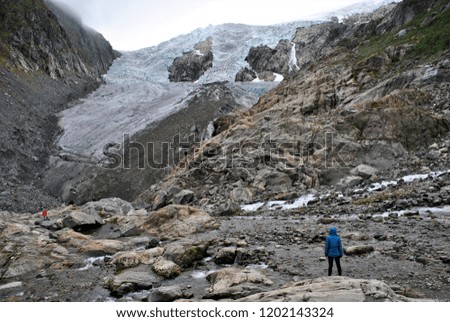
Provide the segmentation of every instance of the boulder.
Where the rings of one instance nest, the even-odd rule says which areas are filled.
[[[182,190],[182,191],[175,195],[173,199],[173,203],[176,204],[183,205],[191,203],[194,197],[194,192],[190,190]]]
[[[208,243],[197,243],[190,241],[180,241],[178,242],[172,243],[166,246],[165,256],[174,262],[178,265],[184,268],[188,268],[193,266],[196,262],[200,261],[207,256],[207,251],[209,246]]]
[[[149,303],[150,302],[172,302],[179,299],[186,298],[188,299],[193,297],[193,293],[184,293],[187,291],[179,285],[174,285],[172,286],[167,286],[156,288],[148,298]]]
[[[264,276],[262,272],[250,269],[243,269],[232,267],[208,274],[207,279],[211,284],[209,292],[204,298],[216,299],[231,298],[236,299],[251,295],[251,294],[261,292],[265,287],[273,285],[273,281]]]
[[[377,169],[367,165],[362,164],[354,168],[350,171],[350,174],[361,177],[364,179],[368,179],[377,173],[378,171]]]
[[[71,228],[77,231],[84,231],[99,227],[104,224],[103,219],[97,214],[89,214],[84,212],[78,211],[72,211],[63,215],[62,224],[66,227]]]
[[[352,246],[344,248],[344,254],[348,256],[353,256],[364,255],[374,251],[374,247],[371,245],[360,245],[356,246]]]
[[[167,279],[171,279],[176,277],[181,274],[182,270],[180,266],[169,260],[160,257],[153,263],[152,268],[154,272],[158,275],[163,277]]]
[[[148,232],[149,234],[166,238],[174,238],[185,237],[196,233],[200,233],[212,229],[216,229],[219,227],[219,223],[207,213],[199,209],[187,206],[177,205],[170,205],[159,210],[143,220],[139,228],[144,231]]]
[[[215,256],[214,261],[217,264],[234,264],[236,256],[237,248],[235,247],[226,247],[221,249],[220,249]]]
[[[91,216],[99,215],[103,217],[110,216],[124,216],[132,214],[135,210],[133,206],[128,202],[118,198],[107,198],[94,202],[90,202],[85,204],[81,209],[83,212],[93,215]]]
[[[369,280],[353,279],[346,277],[322,277],[318,278],[305,280],[288,284],[277,290],[253,295],[239,299],[239,301],[246,302],[365,302],[369,301],[386,302],[392,302],[407,301],[407,298],[397,295],[386,283],[376,280]]]
[[[127,270],[115,276],[108,278],[105,282],[105,286],[111,291],[111,295],[117,297],[121,297],[126,294],[130,292],[134,292],[142,290],[147,290],[152,289],[154,285],[159,285],[161,279],[155,275],[151,270],[149,266],[141,266],[135,269]]]
[[[160,247],[139,251],[123,252],[116,253],[111,260],[111,264],[115,265],[118,270],[129,268],[136,267],[140,265],[152,265],[156,260],[156,259],[164,254],[164,249]]]
[[[123,250],[127,246],[123,242],[115,240],[90,240],[84,244],[79,250],[84,253],[88,253],[93,256],[111,255]]]
[[[166,206],[167,204],[167,199],[168,195],[167,192],[163,191],[161,191],[152,195],[151,200],[152,210],[156,211]]]
[[[344,188],[344,189],[347,188],[355,186],[363,182],[363,178],[359,176],[348,176],[344,178],[340,179],[336,185],[337,187]]]
[[[240,205],[230,200],[226,200],[228,201],[221,202],[218,207],[214,210],[214,215],[217,216],[232,216],[241,211],[241,209]]]

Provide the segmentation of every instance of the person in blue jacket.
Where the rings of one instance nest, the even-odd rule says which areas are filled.
[[[341,238],[337,234],[337,229],[334,227],[330,229],[329,237],[328,235],[326,239],[325,250],[325,255],[328,259],[329,266],[328,269],[328,276],[331,276],[332,272],[333,264],[335,260],[338,271],[339,276],[343,275],[340,263],[340,259],[343,255],[343,250]]]

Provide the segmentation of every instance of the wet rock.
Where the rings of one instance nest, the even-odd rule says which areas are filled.
[[[154,272],[158,275],[163,277],[167,279],[172,279],[176,277],[181,274],[182,270],[180,266],[179,266],[173,262],[160,257],[153,263],[152,268]]]
[[[408,301],[405,297],[397,295],[388,285],[383,282],[375,280],[369,280],[353,279],[345,277],[321,277],[321,278],[305,280],[288,284],[278,290],[257,294],[240,299],[240,301],[247,302],[308,302],[361,302],[372,301],[389,302]]]
[[[273,282],[265,276],[259,271],[248,269],[242,269],[231,267],[212,273],[207,276],[207,279],[211,284],[209,292],[204,298],[217,299],[229,298],[236,299],[243,297],[262,291],[264,287],[273,285]]]
[[[347,256],[355,256],[364,255],[372,252],[375,250],[373,246],[371,245],[359,245],[357,246],[352,246],[344,248],[344,254]]]
[[[171,286],[167,286],[156,288],[148,298],[149,303],[150,302],[172,302],[179,299],[188,299],[192,297],[193,295],[192,293],[186,292],[186,289],[179,285],[175,285]]]
[[[219,226],[218,222],[207,213],[199,209],[187,206],[177,205],[170,205],[152,214],[141,223],[139,227],[142,230],[147,232],[152,235],[159,236],[166,238],[172,238],[185,237],[197,233],[203,232],[212,229],[217,229]]]
[[[66,227],[71,228],[77,231],[84,231],[99,227],[104,224],[103,219],[97,214],[89,214],[79,211],[73,211],[63,215],[62,224]]]
[[[224,247],[226,248],[221,248],[215,256],[214,261],[217,264],[234,264],[237,252],[237,248],[235,247]]]
[[[109,278],[105,281],[105,287],[111,291],[111,295],[117,297],[121,297],[128,293],[143,290],[147,290],[152,289],[154,285],[158,285],[161,279],[154,274],[149,266],[141,266],[135,269],[127,270],[113,277]]]
[[[160,247],[140,251],[122,252],[116,253],[111,260],[111,264],[115,265],[118,270],[129,268],[136,267],[140,265],[152,265],[156,260],[156,259],[164,254],[164,249]]]

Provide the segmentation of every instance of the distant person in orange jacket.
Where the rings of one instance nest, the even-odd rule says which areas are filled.
[[[45,208],[42,212],[42,216],[45,221],[49,220],[48,215],[48,210],[46,209]]]
[[[340,238],[337,234],[337,229],[333,227],[330,230],[329,236],[326,238],[325,251],[325,255],[328,259],[329,266],[328,269],[328,276],[331,276],[332,272],[333,264],[335,260],[338,271],[339,276],[343,275],[340,263],[340,259],[343,255],[343,251],[342,242]]]

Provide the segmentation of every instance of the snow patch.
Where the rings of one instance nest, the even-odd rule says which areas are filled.
[[[292,45],[291,50],[289,62],[289,72],[296,71],[297,71],[301,68],[299,68],[297,59],[296,54],[296,44],[293,42],[291,42]]]
[[[274,81],[275,82],[280,82],[284,80],[284,76],[280,75],[282,74],[275,73],[274,74],[276,77]]]
[[[260,202],[248,205],[242,205],[240,210],[249,212],[256,211],[264,207],[264,208],[269,210],[274,209],[280,208],[284,210],[294,209],[304,207],[308,205],[308,203],[317,199],[314,194],[309,194],[300,197],[293,202],[287,201],[276,201]]]

